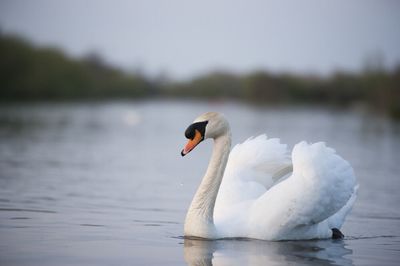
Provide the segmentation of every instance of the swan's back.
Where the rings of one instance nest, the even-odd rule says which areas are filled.
[[[255,138],[250,138],[244,142],[235,146],[231,151],[217,199],[216,209],[218,210],[220,204],[224,206],[258,198],[263,194],[275,183],[274,174],[279,173],[282,169],[291,168],[291,164],[290,157],[287,152],[287,145],[281,144],[277,138],[271,139],[267,139],[266,135],[261,135]]]
[[[332,227],[340,228],[346,215],[351,208],[355,200],[356,182],[352,168],[346,161],[336,154],[333,149],[326,147],[324,143],[317,143],[310,145],[304,142],[299,143],[294,147],[291,161],[285,145],[279,143],[279,139],[268,139],[264,134],[235,146],[230,155],[215,207],[214,217],[217,229],[222,237],[248,237],[271,240],[288,239],[304,239],[329,237]],[[293,172],[290,177],[278,179],[283,171],[290,168],[293,163]]]

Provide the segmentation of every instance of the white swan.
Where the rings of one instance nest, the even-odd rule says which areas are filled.
[[[298,239],[335,238],[343,236],[339,230],[355,201],[357,189],[356,179],[349,163],[336,154],[334,150],[327,147],[321,142],[309,145],[305,141],[295,145],[290,159],[285,144],[280,144],[279,139],[269,139],[264,135],[249,139],[243,143],[235,146],[230,153],[231,133],[227,120],[219,113],[209,112],[200,116],[187,128],[185,135],[189,140],[181,153],[183,157],[203,140],[210,138],[214,139],[214,147],[208,168],[194,197],[187,213],[184,228],[185,236],[213,239],[239,237],[267,240],[293,240]]]

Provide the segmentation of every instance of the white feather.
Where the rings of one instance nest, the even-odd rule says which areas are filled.
[[[240,236],[273,240],[292,239],[305,239],[330,237],[332,233],[331,228],[340,228],[343,223],[345,217],[354,203],[356,196],[356,180],[351,166],[332,149],[327,147],[322,142],[309,145],[304,141],[295,146],[292,153],[293,172],[287,179],[274,181],[272,177],[275,173],[287,168],[291,165],[290,157],[287,152],[286,145],[280,144],[279,139],[269,139],[264,135],[248,140],[241,144],[236,145],[231,152],[217,198],[214,214],[216,228],[222,237],[231,237]]]

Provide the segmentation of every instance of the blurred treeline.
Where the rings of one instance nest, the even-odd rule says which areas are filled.
[[[37,48],[21,38],[14,36],[0,35],[0,99],[5,100],[32,100],[41,99],[52,100],[112,97],[137,97],[146,95],[152,92],[154,88],[145,78],[138,75],[127,74],[120,70],[109,66],[103,62],[101,58],[94,54],[81,59],[73,59],[69,58],[60,51],[53,48]]]
[[[316,104],[328,104],[346,106],[357,104],[361,104],[387,113],[394,117],[400,118],[400,64],[395,70],[387,71],[378,64],[367,64],[362,72],[358,73],[338,72],[328,77],[311,76],[288,74],[273,74],[263,71],[239,75],[226,72],[215,72],[184,82],[173,82],[162,79],[151,79],[139,74],[129,73],[108,65],[98,56],[93,54],[79,59],[71,59],[55,48],[39,48],[18,37],[0,34],[0,100],[5,101],[38,100],[54,100],[120,98],[169,97],[183,97],[217,99],[223,99],[227,98],[247,101],[260,104],[295,104],[299,103]]]

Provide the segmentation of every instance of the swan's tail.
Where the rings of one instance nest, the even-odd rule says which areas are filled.
[[[354,186],[354,191],[351,197],[348,201],[345,206],[344,206],[336,213],[330,217],[328,219],[328,223],[330,228],[341,228],[347,215],[351,210],[354,204],[357,197],[359,186],[359,185]]]

